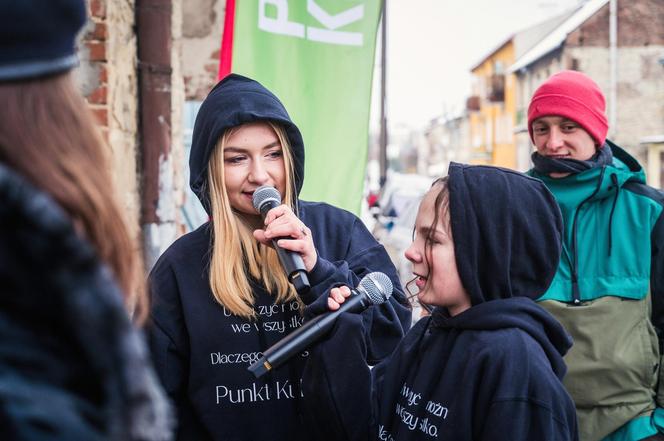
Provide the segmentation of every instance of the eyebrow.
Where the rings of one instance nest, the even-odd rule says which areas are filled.
[[[423,235],[428,236],[431,231],[432,234],[449,235],[445,231],[437,229],[437,228],[432,230],[431,228],[427,226],[423,226],[423,227],[418,228],[419,233]]]
[[[227,146],[224,148],[224,152],[246,152],[247,150],[246,148],[236,147],[231,146]],[[281,141],[277,140],[263,147],[262,148],[261,150],[265,150],[278,146],[280,146],[280,142]]]

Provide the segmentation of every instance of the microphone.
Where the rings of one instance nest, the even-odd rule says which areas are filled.
[[[315,317],[293,332],[273,345],[265,351],[260,359],[247,368],[257,379],[269,371],[282,365],[292,357],[302,352],[314,342],[320,338],[332,328],[337,317],[344,312],[359,312],[372,305],[380,304],[388,300],[392,293],[393,285],[389,277],[380,272],[372,272],[365,276],[359,283],[357,288],[351,290],[351,295],[345,301],[338,310],[325,313]]]
[[[298,293],[302,293],[304,289],[308,290],[310,286],[307,273],[302,258],[298,253],[278,247],[277,242],[280,238],[274,238],[272,241],[273,246],[277,252],[281,264],[289,280]],[[254,207],[261,215],[264,220],[268,211],[273,208],[281,205],[281,197],[278,191],[274,187],[263,185],[256,189],[253,194],[252,203]]]

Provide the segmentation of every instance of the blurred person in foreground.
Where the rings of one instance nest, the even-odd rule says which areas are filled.
[[[264,440],[279,441],[316,440],[302,422],[301,372],[308,353],[301,353],[282,366],[257,379],[246,369],[260,358],[262,352],[303,324],[303,308],[321,298],[324,304],[330,287],[340,283],[355,286],[364,275],[374,271],[384,271],[396,287],[390,300],[359,315],[363,324],[358,336],[370,347],[364,363],[374,364],[391,354],[411,320],[395,269],[386,252],[354,214],[328,204],[302,201],[297,197],[303,184],[305,150],[302,136],[277,97],[258,82],[233,73],[219,82],[205,99],[196,118],[190,161],[190,184],[212,220],[176,241],[160,258],[149,276],[152,299],[151,350],[162,382],[179,410],[178,440]],[[301,255],[312,288],[297,293],[289,281],[270,242],[275,237],[281,247]],[[264,220],[252,205],[253,192],[263,184],[277,188],[283,204],[271,209]]]
[[[311,427],[318,427],[317,440],[360,441],[372,440],[539,441],[573,441],[578,439],[574,404],[561,383],[566,370],[563,358],[573,341],[553,317],[533,301],[546,290],[555,273],[561,250],[562,221],[554,198],[540,181],[507,169],[451,163],[448,177],[436,180],[421,202],[416,219],[414,240],[404,254],[412,262],[421,301],[435,307],[430,316],[417,322],[388,359],[370,370],[363,363],[367,347],[357,336],[360,321],[356,314],[341,313],[329,338],[312,348],[303,377],[305,408]],[[351,292],[345,287],[331,289],[327,307],[335,311]]]
[[[87,105],[72,81],[70,70],[76,65],[75,38],[87,19],[84,0],[4,0],[0,2],[0,102],[3,108],[0,119],[0,340],[0,440],[126,441],[170,439],[168,405],[148,361],[148,352],[140,335],[130,322],[128,309],[140,324],[147,308],[137,253],[114,195],[105,147]]]
[[[562,323],[574,340],[574,346],[565,358],[569,371],[564,383],[576,403],[581,440],[632,441],[646,439],[664,439],[658,432],[664,431],[664,413],[660,407],[663,402],[658,333],[662,330],[664,315],[664,219],[662,215],[664,194],[646,185],[644,171],[634,158],[606,138],[608,129],[604,97],[598,85],[585,74],[574,71],[563,71],[552,76],[537,89],[531,100],[528,113],[528,126],[536,151],[532,156],[534,168],[528,173],[542,180],[553,193],[562,211],[564,226],[563,252],[557,273],[549,289],[538,301]]]

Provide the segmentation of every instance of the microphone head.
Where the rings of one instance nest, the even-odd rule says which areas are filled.
[[[253,194],[252,201],[253,207],[259,212],[263,211],[261,209],[265,203],[270,202],[276,202],[276,206],[281,204],[281,197],[277,189],[271,186],[264,185],[256,189]]]
[[[372,272],[363,277],[359,283],[357,290],[365,294],[373,304],[380,304],[388,300],[392,293],[393,289],[393,285],[388,276],[380,272]]]

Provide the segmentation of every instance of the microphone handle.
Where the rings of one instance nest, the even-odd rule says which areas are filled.
[[[282,266],[289,280],[296,290],[300,294],[310,289],[310,284],[303,260],[299,253],[283,249],[277,245],[278,238],[272,239],[273,246],[277,253]],[[268,211],[280,205],[275,200],[268,200],[260,206],[260,214],[264,220]]]
[[[278,257],[285,272],[290,282],[291,282],[298,293],[302,293],[304,289],[310,288],[310,285],[304,263],[301,255],[296,252],[286,250],[277,245],[278,238],[272,240],[273,247],[277,251]]]
[[[325,334],[330,331],[339,315],[345,312],[358,312],[363,310],[373,304],[365,294],[352,289],[352,294],[341,306],[339,310],[319,315],[306,323],[301,327],[280,340],[265,351],[262,357],[248,368],[257,378],[263,375],[270,370],[279,367],[294,356],[303,351]]]

